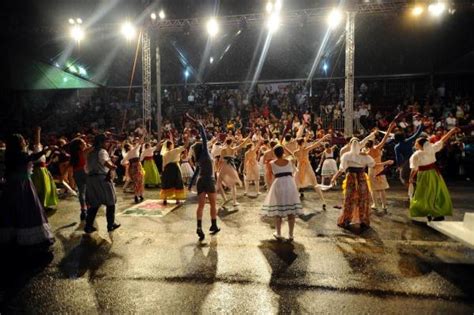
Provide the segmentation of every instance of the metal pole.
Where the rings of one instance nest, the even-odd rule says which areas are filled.
[[[347,138],[353,135],[354,113],[353,102],[354,104],[354,55],[355,47],[354,42],[355,24],[355,20],[356,12],[347,12],[346,29],[345,73],[345,102],[344,125],[344,134]]]
[[[147,127],[147,123],[151,117],[151,45],[150,38],[149,29],[145,29],[142,36],[142,84],[143,112],[143,127],[148,129],[147,131],[151,131]]]
[[[161,141],[161,137],[162,109],[161,83],[161,63],[159,45],[158,41],[157,40],[156,47],[156,72],[157,92],[157,96],[156,100],[157,104],[156,115],[156,121],[158,136],[158,141]]]

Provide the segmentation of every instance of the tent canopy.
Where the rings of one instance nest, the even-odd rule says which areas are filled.
[[[94,83],[73,74],[67,72],[61,69],[39,61],[33,60],[29,60],[24,58],[20,58],[10,63],[10,75],[11,73],[10,88],[17,90],[47,90],[70,89],[81,89],[100,88],[98,84]]]

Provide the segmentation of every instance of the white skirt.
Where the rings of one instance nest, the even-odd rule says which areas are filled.
[[[321,175],[324,176],[331,176],[337,173],[338,170],[336,161],[334,159],[330,158],[324,160],[321,170]]]
[[[284,176],[275,178],[266,197],[261,210],[262,215],[273,217],[274,216],[285,217],[289,215],[297,215],[303,213],[303,209],[294,177],[290,176]]]
[[[182,162],[180,165],[180,170],[183,178],[190,178],[193,176],[194,172],[189,162]]]

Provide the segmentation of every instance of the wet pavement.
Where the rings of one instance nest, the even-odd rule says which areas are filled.
[[[389,212],[376,211],[371,214],[372,228],[358,235],[338,228],[335,223],[340,211],[332,206],[341,204],[341,192],[336,190],[325,193],[329,205],[324,212],[317,197],[313,192],[305,192],[305,215],[297,219],[294,243],[278,243],[272,239],[272,222],[260,219],[259,210],[264,194],[257,198],[239,197],[240,207],[219,211],[220,234],[214,236],[206,235],[206,240],[200,244],[195,233],[196,196],[190,196],[185,204],[163,217],[143,216],[117,216],[122,226],[112,234],[107,234],[104,209],[100,210],[97,222],[99,232],[85,237],[79,219],[78,202],[73,198],[61,201],[57,210],[48,215],[57,240],[52,255],[32,258],[29,253],[7,253],[0,258],[4,264],[0,289],[1,313],[82,313],[86,314],[121,313],[160,313],[173,314],[196,313],[252,313],[267,314],[284,313],[373,314],[424,313],[474,314],[474,251],[420,223],[411,222],[407,215],[406,191],[394,184],[389,193]],[[451,189],[456,214],[448,220],[461,220],[465,211],[474,212],[474,185],[466,182],[457,184]],[[133,201],[133,195],[121,193],[118,188],[118,213],[130,207]],[[207,205],[202,228],[207,230],[210,225]],[[158,190],[148,189],[145,198],[157,198]],[[285,224],[282,233],[288,233]]]

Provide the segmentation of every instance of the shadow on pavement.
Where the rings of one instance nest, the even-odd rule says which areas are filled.
[[[308,256],[303,245],[295,242],[291,243],[287,242],[280,242],[271,240],[269,241],[262,241],[259,247],[262,253],[267,260],[272,270],[269,286],[279,297],[278,302],[278,314],[300,313],[305,311],[301,309],[297,299],[298,295],[296,290],[291,290],[297,286],[289,285],[295,283],[303,283],[306,275],[308,263]]]
[[[441,259],[432,254],[427,253],[413,247],[406,247],[398,246],[397,250],[400,258],[398,264],[399,270],[405,277],[412,278],[421,277],[433,272],[437,274],[461,291],[464,298],[468,301],[472,302],[474,298],[474,268],[474,260],[465,256],[464,262],[451,263]]]
[[[0,273],[0,314],[22,312],[24,306],[16,304],[15,299],[28,284],[31,279],[42,272],[52,261],[54,257],[51,251],[39,251],[35,248],[21,249],[16,247],[0,248],[2,255],[1,261],[2,265]]]

